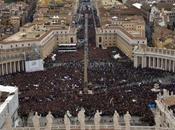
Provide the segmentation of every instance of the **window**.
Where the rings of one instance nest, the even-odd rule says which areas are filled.
[[[102,41],[102,37],[99,37],[99,43],[103,42]]]
[[[71,39],[71,43],[75,42],[74,41],[72,36]]]

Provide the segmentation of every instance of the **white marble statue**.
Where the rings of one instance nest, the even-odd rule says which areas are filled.
[[[85,130],[85,111],[83,107],[78,113],[78,120],[80,123],[80,128],[81,130]]]
[[[101,118],[100,114],[102,114],[98,111],[100,110],[97,110],[94,117],[95,129],[98,130],[100,129],[100,122]]]
[[[33,125],[35,129],[35,130],[39,130],[40,128],[40,115],[39,117],[37,112],[35,112],[35,114],[32,120],[33,121]]]
[[[131,116],[128,111],[127,112],[124,116],[125,128],[125,130],[130,130],[130,126],[131,126],[130,122],[131,120]]]
[[[70,130],[70,124],[71,126],[70,120],[67,114],[69,112],[66,112],[65,116],[64,114],[64,123],[66,130]]]
[[[160,115],[158,111],[155,113],[155,123],[156,127],[155,125],[155,130],[159,130],[161,122],[160,119]]]
[[[53,122],[53,117],[50,111],[46,117],[47,121],[46,130],[51,130]]]
[[[113,116],[114,130],[120,130],[121,128],[120,124],[119,123],[119,118],[120,118],[118,113],[116,112],[118,111],[115,111]]]

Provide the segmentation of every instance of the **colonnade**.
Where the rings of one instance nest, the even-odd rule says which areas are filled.
[[[25,71],[25,61],[23,60],[18,60],[14,61],[15,60],[11,61],[5,62],[0,63],[0,75],[3,75],[10,74],[18,72]]]
[[[157,56],[149,56],[141,55],[137,55],[135,56],[134,57],[134,67],[136,67],[136,68],[140,66],[140,67],[144,68],[148,67],[146,68],[151,68],[164,70],[172,72],[175,72],[175,58],[168,58]]]
[[[140,46],[136,46],[134,49],[133,53],[134,55],[134,67],[149,68],[151,68],[163,70],[173,72],[175,72],[175,51],[171,49],[164,49],[152,47]]]

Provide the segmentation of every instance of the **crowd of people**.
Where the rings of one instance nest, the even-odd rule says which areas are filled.
[[[116,109],[120,115],[124,115],[128,110],[132,116],[140,117],[140,120],[149,124],[150,125],[154,125],[154,117],[152,112],[150,109],[149,104],[155,103],[157,92],[152,91],[155,83],[160,83],[160,91],[164,88],[169,89],[175,92],[174,84],[162,85],[159,79],[175,75],[164,71],[145,68],[146,69],[137,68],[137,69],[133,67],[133,63],[124,55],[118,49],[114,48],[103,50],[94,47],[95,44],[90,44],[89,47],[89,53],[88,58],[89,62],[88,67],[88,89],[90,89],[92,93],[91,94],[83,93],[84,88],[83,73],[83,63],[84,53],[82,48],[78,49],[77,52],[66,53],[60,52],[56,50],[49,56],[45,60],[45,71],[34,72],[30,73],[19,73],[0,77],[0,83],[6,85],[10,85],[19,87],[19,101],[20,105],[19,109],[19,113],[21,116],[25,116],[32,112],[37,112],[45,116],[49,110],[56,117],[63,117],[66,111],[69,110],[72,115],[75,117],[82,106],[86,111],[87,116],[91,117],[95,114],[96,110],[102,111],[102,115],[112,116]],[[112,57],[116,54],[119,54],[119,58],[115,59]],[[90,36],[90,43],[92,43],[92,38],[94,41],[94,38]],[[54,61],[52,58],[53,54],[55,56]]]
[[[157,79],[162,78],[174,74],[158,70],[134,68],[132,62],[124,56],[124,58],[119,50],[115,49],[115,53],[120,53],[121,58],[116,60],[112,58],[112,50],[103,50],[103,55],[101,55],[101,51],[96,51],[96,49],[92,49],[90,57],[97,57],[97,58],[89,60],[88,74],[89,84],[89,89],[92,90],[93,94],[83,94],[83,89],[84,85],[83,78],[83,62],[80,60],[74,60],[74,54],[72,54],[68,62],[67,58],[65,63],[64,60],[67,54],[59,55],[59,52],[57,53],[59,60],[53,61],[60,64],[56,67],[47,69],[44,71],[29,73],[20,73],[4,76],[6,77],[1,77],[0,84],[10,85],[19,87],[19,99],[20,105],[19,112],[21,116],[27,115],[31,112],[35,112],[36,111],[43,115],[44,115],[49,111],[51,111],[55,117],[62,117],[68,109],[72,115],[76,116],[78,110],[82,107],[84,107],[86,111],[86,115],[90,116],[94,116],[96,109],[101,110],[103,115],[107,115],[111,116],[115,109],[122,115],[129,111],[133,116],[137,116],[141,117],[141,120],[148,123],[153,126],[154,122],[154,117],[148,105],[153,102],[156,98],[156,93],[150,90],[154,87],[154,83],[159,81]],[[47,60],[45,64],[52,64],[51,60]],[[165,85],[161,87],[165,87]]]

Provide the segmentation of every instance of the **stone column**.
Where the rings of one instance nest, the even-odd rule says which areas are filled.
[[[4,75],[4,67],[3,63],[1,67],[2,69],[2,75]]]
[[[169,60],[167,58],[167,63],[166,70],[169,71]]]
[[[175,72],[175,61],[173,61],[173,72]]]
[[[155,57],[153,57],[153,68],[155,68]]]
[[[2,64],[0,64],[0,75],[2,75]]]
[[[165,70],[167,70],[167,59],[165,59]]]
[[[144,56],[142,56],[142,68],[145,68],[146,66],[146,57]]]
[[[137,68],[138,66],[138,56],[134,56],[134,67]]]
[[[161,64],[162,60],[163,59],[159,58],[159,67],[161,70],[162,66],[162,62]]]
[[[16,72],[16,62],[12,62],[14,63],[13,66],[13,70],[15,74]]]
[[[19,73],[20,71],[20,61],[17,61],[17,69]]]
[[[156,56],[155,61],[155,68],[158,68],[158,64],[157,61],[158,63],[158,58]]]
[[[161,69],[165,70],[164,69],[164,62],[162,61],[164,61],[161,57]]]
[[[5,72],[6,70],[6,74],[8,74],[8,63],[5,64],[6,67]]]
[[[10,62],[9,69],[9,73],[12,73],[12,62]]]
[[[157,58],[157,67],[159,70],[160,66],[160,60],[158,56]]]
[[[168,68],[170,72],[172,69],[172,64],[171,66],[172,62],[173,61],[169,60],[169,68]]]
[[[22,61],[21,65],[22,63],[22,71],[25,71],[25,61]]]
[[[151,66],[151,57],[149,57],[149,69]]]

